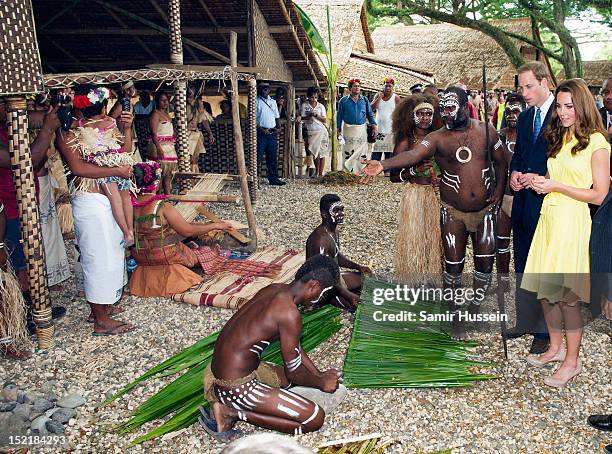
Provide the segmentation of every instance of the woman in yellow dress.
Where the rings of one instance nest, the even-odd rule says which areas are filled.
[[[529,252],[522,284],[522,288],[536,293],[541,302],[550,336],[550,348],[541,355],[529,355],[527,362],[539,368],[552,361],[562,362],[561,367],[543,381],[550,386],[563,387],[583,370],[579,357],[582,332],[582,321],[579,304],[589,302],[589,244],[591,225],[588,203],[599,205],[607,195],[610,183],[610,145],[606,139],[606,132],[592,96],[584,82],[578,79],[571,79],[561,83],[555,92],[556,106],[550,125],[545,133],[549,145],[547,162],[548,172],[546,177],[539,176],[534,178],[530,187],[538,193],[546,193],[539,220]],[[567,348],[563,346],[563,326]]]

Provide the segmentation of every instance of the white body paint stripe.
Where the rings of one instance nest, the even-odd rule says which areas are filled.
[[[277,409],[280,411],[281,411],[291,417],[295,417],[299,416],[299,412],[296,411],[280,403],[277,405]]]
[[[305,424],[307,424],[308,423],[316,417],[319,411],[319,407],[318,404],[315,403],[315,408],[312,415],[306,420],[302,423]]]

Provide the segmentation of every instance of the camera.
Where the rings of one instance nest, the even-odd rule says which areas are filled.
[[[120,100],[121,104],[123,113],[124,112],[129,112],[131,109],[131,103],[129,98],[124,98]]]

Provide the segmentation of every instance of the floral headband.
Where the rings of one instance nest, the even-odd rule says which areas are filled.
[[[73,103],[75,108],[79,109],[83,109],[93,105],[101,103],[110,97],[110,92],[107,88],[103,87],[97,87],[89,92],[87,95],[75,95]]]
[[[348,81],[348,85],[350,88],[353,84],[357,83],[361,84],[361,80],[357,78],[353,78]]]
[[[139,163],[135,164],[135,167],[140,168],[143,172],[143,184],[147,186],[139,188],[148,192],[156,191],[155,183],[161,178],[162,170],[160,164],[154,161],[146,161]]]
[[[395,80],[391,77],[385,77],[384,80],[384,84],[390,84],[394,86],[395,84]]]

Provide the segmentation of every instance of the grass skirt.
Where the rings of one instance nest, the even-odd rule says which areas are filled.
[[[411,274],[438,274],[442,272],[442,246],[439,219],[439,204],[435,190],[431,185],[423,185],[407,183],[402,194],[399,213],[399,222],[394,263],[396,275]]]
[[[0,270],[0,344],[14,344],[18,349],[27,346],[29,342],[25,324],[26,316],[26,305],[18,282],[9,265],[9,271]]]

